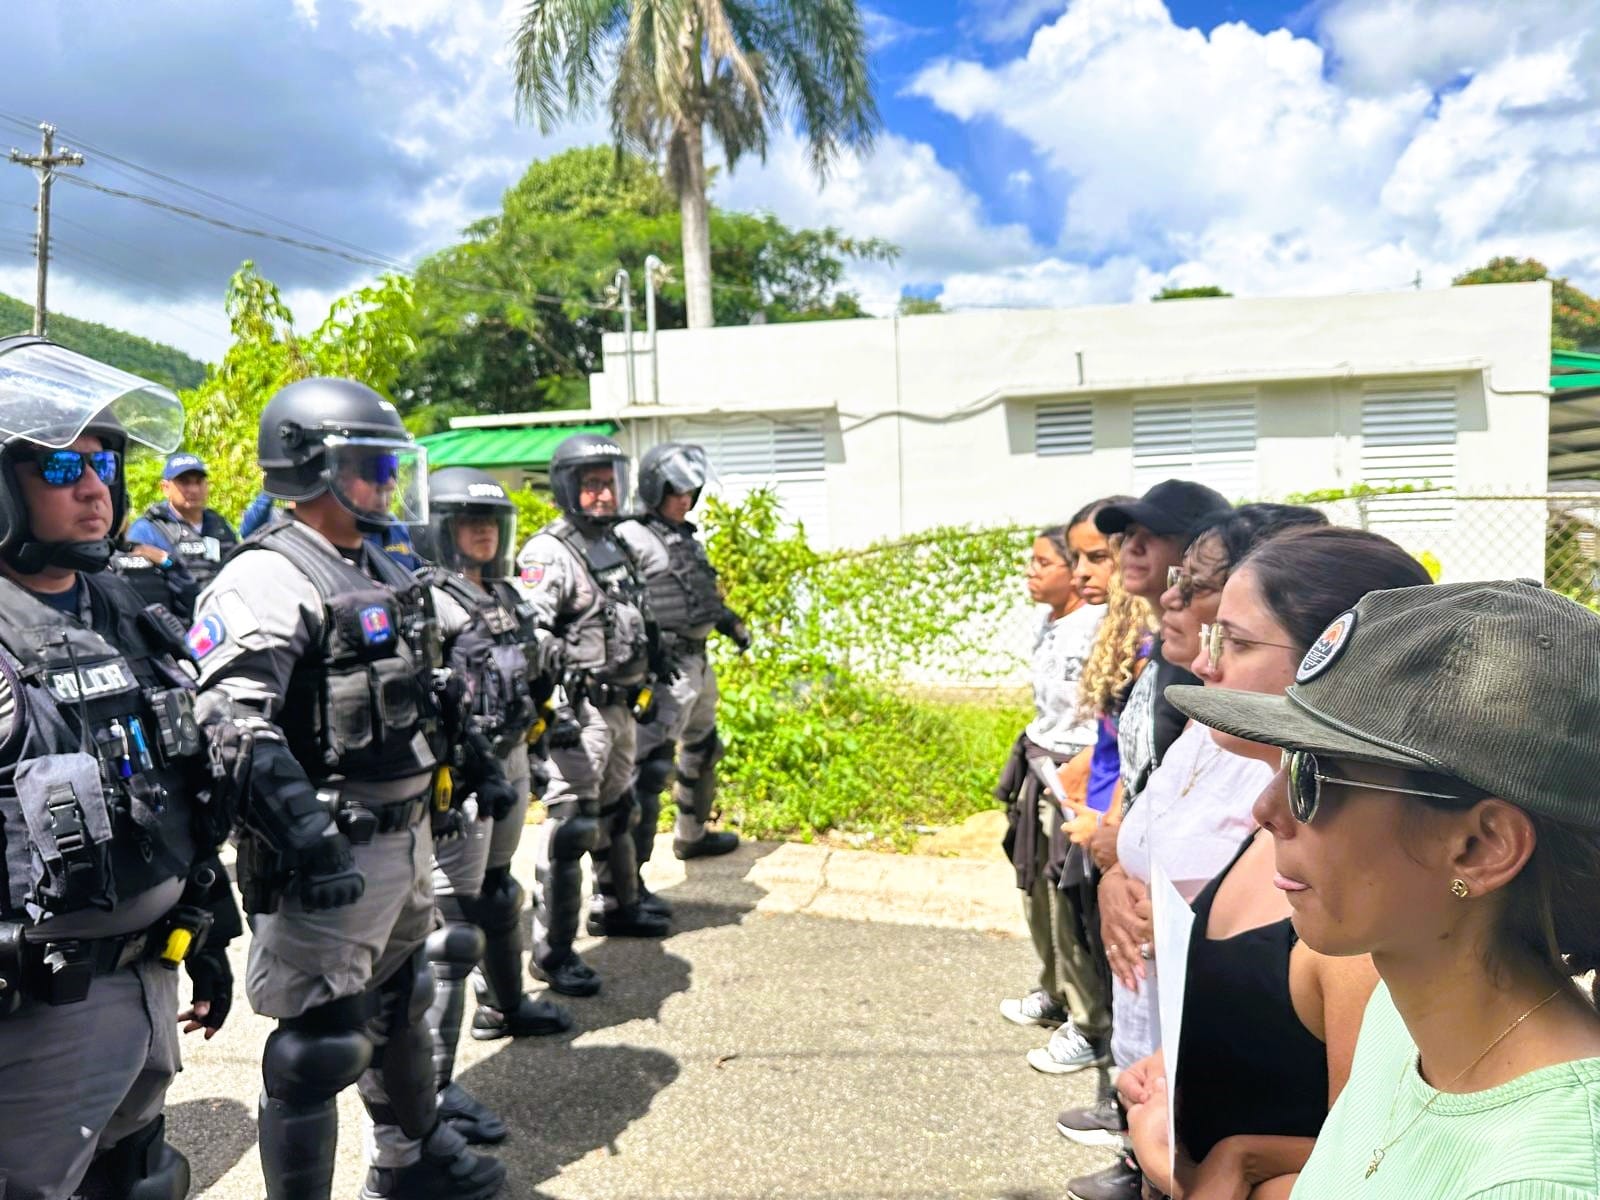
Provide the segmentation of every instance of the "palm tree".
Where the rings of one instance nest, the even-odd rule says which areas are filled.
[[[514,38],[516,87],[520,112],[534,115],[545,132],[565,115],[591,109],[608,80],[611,123],[616,145],[657,157],[665,150],[667,175],[680,204],[688,326],[695,328],[713,325],[705,137],[708,125],[730,168],[748,152],[764,156],[773,120],[794,120],[808,140],[812,168],[822,180],[842,147],[868,148],[879,121],[866,62],[867,42],[856,0],[529,0]]]

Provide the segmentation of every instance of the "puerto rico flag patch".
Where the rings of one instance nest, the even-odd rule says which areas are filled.
[[[227,631],[224,623],[219,616],[212,614],[206,616],[190,628],[186,636],[186,643],[190,651],[197,660],[205,657],[227,638]]]
[[[388,610],[383,605],[374,605],[362,609],[359,614],[363,638],[366,644],[373,645],[389,641],[394,636]]]
[[[524,584],[536,585],[542,582],[546,572],[546,564],[534,562],[523,566],[520,571],[520,579]]]

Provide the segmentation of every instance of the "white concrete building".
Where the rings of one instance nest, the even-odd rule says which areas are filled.
[[[626,340],[619,334],[605,337],[604,371],[592,377],[589,412],[469,419],[460,425],[612,419],[635,452],[666,438],[704,443],[728,492],[773,485],[818,546],[858,545],[946,524],[1049,524],[1100,494],[1139,492],[1163,477],[1202,479],[1233,499],[1263,499],[1356,485],[1431,484],[1445,493],[1371,502],[1365,521],[1440,559],[1446,578],[1542,574],[1544,504],[1494,505],[1493,513],[1450,495],[1538,495],[1546,489],[1550,379],[1550,288],[1546,282],[1383,294],[1277,299],[1211,299],[1058,310],[1022,310],[660,332],[654,356],[644,334],[634,334],[634,396],[629,396]]]

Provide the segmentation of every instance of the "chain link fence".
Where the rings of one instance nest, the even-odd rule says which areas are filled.
[[[1390,538],[1418,558],[1441,583],[1484,579],[1533,578],[1600,612],[1600,489],[1589,490],[1538,493],[1460,495],[1446,491],[1417,490],[1366,494],[1314,503],[1333,523],[1370,530]],[[1029,683],[1028,661],[1044,615],[1026,596],[1022,578],[1032,529],[1017,529],[1015,574],[994,597],[988,612],[956,621],[936,643],[900,657],[897,674],[904,684],[934,696],[973,698],[985,691],[1025,688]],[[865,556],[881,563],[886,587],[903,587],[914,573],[907,561],[926,552],[925,544],[910,540],[871,549]],[[962,587],[961,579],[929,579],[929,604],[938,605],[940,587]]]

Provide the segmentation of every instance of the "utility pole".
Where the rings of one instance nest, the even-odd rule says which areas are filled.
[[[56,168],[63,166],[81,166],[84,161],[82,155],[65,149],[57,151],[54,146],[55,126],[41,122],[42,145],[39,155],[25,154],[14,148],[10,152],[10,161],[33,169],[38,177],[39,196],[37,206],[36,255],[36,290],[32,333],[41,336],[45,333],[46,313],[46,294],[49,253],[50,194]]]

